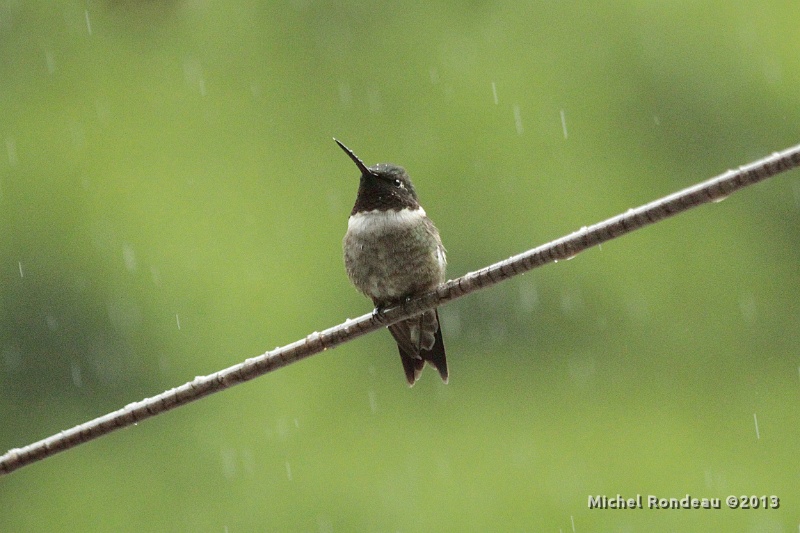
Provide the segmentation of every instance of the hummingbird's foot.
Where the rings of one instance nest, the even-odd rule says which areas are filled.
[[[385,311],[387,308],[387,306],[382,305],[377,305],[374,309],[373,311],[373,315],[377,320],[381,322],[385,322]]]
[[[413,299],[413,295],[408,295],[392,301],[380,303],[376,303],[373,312],[374,317],[381,322],[385,322],[385,312],[389,309],[403,305]]]

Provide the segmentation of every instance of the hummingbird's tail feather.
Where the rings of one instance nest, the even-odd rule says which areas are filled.
[[[411,356],[403,351],[403,348],[400,348],[401,359],[409,386],[413,386],[420,376],[425,363],[423,359]]]
[[[413,386],[418,379],[426,362],[435,368],[439,373],[444,383],[448,383],[448,372],[443,341],[438,319],[438,311],[434,310],[393,325],[388,328],[397,342],[402,362],[409,385]]]
[[[434,310],[436,321],[435,341],[432,347],[428,350],[422,350],[421,353],[422,358],[430,363],[438,372],[443,382],[447,384],[449,378],[444,346],[438,314],[438,310]]]

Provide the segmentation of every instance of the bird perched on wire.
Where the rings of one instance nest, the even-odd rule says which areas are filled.
[[[438,231],[420,204],[415,190],[405,169],[396,165],[383,163],[368,167],[345,145],[334,139],[356,165],[361,173],[357,198],[348,221],[348,228],[343,241],[345,267],[349,278],[358,290],[370,297],[378,310],[401,303],[408,298],[429,292],[445,280],[446,256]],[[398,346],[407,381],[411,386],[418,380],[425,363],[432,365],[439,373],[444,383],[448,382],[448,371],[437,309],[432,309],[388,327]]]

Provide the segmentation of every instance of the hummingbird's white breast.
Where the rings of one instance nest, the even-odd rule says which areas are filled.
[[[411,209],[391,210],[386,211],[376,210],[365,212],[360,212],[350,216],[348,222],[348,232],[355,235],[367,233],[373,234],[378,233],[393,232],[408,226],[412,226],[420,224],[427,216],[425,210],[420,206],[419,208],[412,210]]]
[[[444,280],[446,263],[445,252],[437,231],[421,206],[416,209],[378,210],[356,213],[350,216],[344,241],[346,269],[351,280],[357,288],[376,301],[392,301],[402,297],[432,289]]]

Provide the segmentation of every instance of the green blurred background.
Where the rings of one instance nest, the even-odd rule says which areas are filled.
[[[330,138],[339,137],[369,164],[388,160],[406,166],[448,249],[450,278],[469,272],[800,141],[800,10],[796,2],[492,2],[406,3],[167,0],[1,1],[0,9],[0,454],[371,310],[370,303],[349,285],[341,261],[341,241],[357,187],[357,172]],[[414,389],[407,388],[395,346],[383,331],[0,478],[0,531],[797,531],[800,520],[800,303],[800,174],[796,170],[731,197],[441,308],[452,379],[447,387],[428,369]],[[779,495],[778,511],[588,510],[588,495],[629,496]]]

